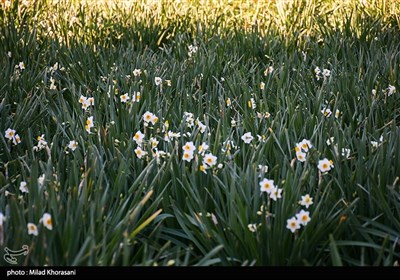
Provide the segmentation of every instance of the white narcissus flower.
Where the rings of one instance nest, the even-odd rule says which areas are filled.
[[[193,143],[192,141],[188,142],[187,142],[182,148],[184,152],[189,152],[193,153],[194,152],[196,148]]]
[[[145,157],[147,154],[147,152],[142,150],[141,147],[138,147],[134,150],[136,155],[140,160],[144,155]]]
[[[309,206],[313,204],[312,198],[313,199],[309,194],[305,194],[307,195],[301,196],[302,201],[301,199],[300,203],[299,201],[300,205],[304,206],[308,209]]]
[[[282,198],[282,189],[276,187],[272,189],[270,193],[270,198],[275,201],[277,201],[278,198]]]
[[[20,183],[19,190],[23,193],[29,193],[29,191],[27,187],[27,183],[25,181],[21,181]]]
[[[142,143],[145,135],[140,131],[137,131],[134,136],[133,139],[136,143],[136,144],[140,146]]]
[[[210,153],[206,155],[205,154],[203,161],[203,165],[208,165],[209,167],[213,167],[215,165],[217,161],[217,157]]]
[[[251,134],[251,132],[248,132],[244,134],[243,135],[241,138],[246,144],[249,144],[254,138]]]
[[[326,117],[330,117],[332,113],[332,112],[329,108],[325,108],[321,110],[321,113]]]
[[[32,235],[37,236],[38,234],[38,230],[37,226],[33,223],[28,223],[27,226],[28,231],[28,235]]]
[[[297,159],[301,162],[305,162],[307,157],[306,154],[306,153],[299,151],[295,153],[297,154],[296,155]]]
[[[53,228],[53,224],[51,215],[48,213],[44,213],[42,219],[41,219],[43,223],[43,224],[48,230],[52,230]]]
[[[209,146],[210,145],[206,145],[208,144],[204,142],[202,144],[198,146],[198,153],[202,155],[204,155],[206,150],[208,150]]]
[[[298,220],[294,217],[291,218],[287,220],[287,224],[286,228],[290,230],[293,234],[297,229],[300,229],[300,224]]]
[[[142,72],[141,69],[134,69],[133,71],[133,75],[136,77],[141,75]]]
[[[301,148],[304,152],[308,152],[309,149],[313,147],[313,146],[309,140],[305,139],[304,139],[299,143],[298,143]]]
[[[158,86],[162,84],[162,79],[159,77],[155,77],[155,81],[154,79],[156,86]]]
[[[126,93],[120,96],[120,100],[122,103],[126,103],[130,98],[128,95],[128,93]]]
[[[306,226],[311,220],[310,215],[309,217],[309,212],[307,211],[301,210],[297,215],[296,213],[296,217],[299,223],[300,224],[304,226]]]
[[[265,178],[259,183],[260,187],[260,191],[263,192],[265,192],[269,194],[270,194],[275,187],[274,182],[274,180],[270,180]]]
[[[78,145],[78,142],[74,141],[76,140],[71,140],[68,145],[68,147],[71,151],[75,151]]]
[[[254,233],[255,231],[256,233],[257,228],[257,224],[248,224],[248,227],[249,231]]]
[[[319,160],[318,165],[318,169],[323,173],[330,171],[334,166],[333,163],[333,161],[327,159],[327,158],[323,158],[325,159]]]
[[[183,154],[182,159],[188,162],[189,162],[193,159],[194,155],[193,156],[193,151],[187,150],[185,150]]]

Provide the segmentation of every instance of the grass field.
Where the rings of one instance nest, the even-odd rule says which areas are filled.
[[[104,1],[95,5],[90,1],[2,1],[0,8],[0,257],[6,248],[19,251],[23,245],[29,245],[29,255],[17,257],[19,265],[176,265],[351,265],[398,265],[400,253],[400,3],[395,0],[334,0],[272,1],[216,0]],[[0,265],[8,265],[1,256]]]

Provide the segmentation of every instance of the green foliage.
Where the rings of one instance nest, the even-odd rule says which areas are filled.
[[[21,265],[389,265],[399,260],[400,204],[400,124],[399,70],[400,64],[399,7],[395,1],[344,1],[200,1],[122,1],[120,5],[107,0],[94,7],[90,1],[38,1],[25,6],[22,1],[1,2],[0,23],[0,212],[7,218],[0,227],[0,251],[7,247],[18,251],[25,243],[30,249],[29,255],[19,259]],[[287,221],[302,209],[310,212],[311,222],[292,233],[287,227]],[[271,179],[282,191],[282,197],[275,200],[259,189],[262,178]],[[305,162],[297,161],[295,147],[303,138],[312,142]],[[216,164],[203,170],[205,155],[198,150],[202,142],[210,145],[206,153],[217,157]],[[196,148],[193,160],[184,161],[182,146],[191,141]],[[334,168],[322,174],[316,166],[322,158],[332,159]],[[4,134],[8,128],[15,129],[22,140],[17,146]],[[306,193],[313,197],[313,204],[306,209],[298,203]],[[51,214],[53,225],[50,231],[42,219],[45,212]],[[94,104],[82,109],[81,96],[94,98]],[[145,125],[144,114],[148,111],[159,119]],[[28,234],[27,223],[35,223],[39,235]],[[138,130],[144,134],[143,144],[138,145],[134,139]],[[241,138],[248,131],[255,138],[247,145]],[[87,132],[87,119],[92,116],[94,121],[91,133]],[[316,67],[330,70],[330,75],[316,74]],[[43,149],[37,149],[41,134],[47,143]],[[20,192],[20,182],[26,182],[29,193]],[[181,136],[166,141],[168,130]],[[135,151],[140,145],[145,155],[140,159]],[[76,151],[69,148],[70,141],[77,141]],[[332,110],[332,116],[324,116],[323,109]],[[120,97],[128,93],[129,99],[125,104]],[[162,81],[159,86],[154,83],[158,76]],[[392,95],[389,85],[398,89]],[[1,257],[0,264],[7,265]]]

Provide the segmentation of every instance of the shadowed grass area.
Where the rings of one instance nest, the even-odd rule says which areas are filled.
[[[400,204],[399,159],[400,123],[399,72],[400,62],[399,7],[394,1],[142,1],[105,2],[101,5],[77,1],[20,1],[0,4],[0,116],[0,214],[0,251],[6,247],[17,250],[27,243],[30,254],[17,260],[24,265],[391,265],[399,260]],[[302,210],[307,211],[311,220],[292,233],[287,227],[289,220]],[[278,197],[260,190],[264,178],[273,180]],[[317,166],[324,157],[334,163],[327,172]],[[308,193],[314,203],[306,207],[302,202]],[[6,132],[10,127],[19,135],[21,142]],[[51,214],[52,228],[46,221],[44,213]],[[311,141],[303,148],[298,144],[304,139]],[[28,223],[33,223],[37,231],[29,230]],[[306,160],[300,161],[299,151]]]

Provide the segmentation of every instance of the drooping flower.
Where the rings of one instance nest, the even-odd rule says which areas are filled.
[[[93,126],[94,128],[93,117],[94,116],[89,116],[91,117],[88,117],[86,122],[85,129],[89,134],[92,132],[90,131]]]
[[[42,175],[38,177],[38,183],[41,188],[44,184],[45,180],[45,174],[42,174]]]
[[[300,224],[298,220],[294,217],[291,218],[287,220],[287,224],[286,228],[290,230],[293,234],[297,229],[300,229]]]
[[[155,81],[154,79],[156,86],[158,86],[162,84],[162,79],[159,77],[155,77]]]
[[[318,169],[323,173],[330,171],[334,166],[333,163],[333,161],[327,159],[327,158],[323,158],[325,159],[319,160],[318,165]]]
[[[43,223],[43,224],[48,230],[52,230],[53,228],[53,224],[51,215],[48,213],[44,213],[42,219],[41,219]]]
[[[257,224],[248,224],[248,227],[249,231],[254,233],[255,231],[256,233],[257,228]]]
[[[38,234],[38,230],[37,226],[33,223],[28,223],[27,225],[28,231],[28,235],[32,235],[37,236]]]
[[[132,98],[132,102],[139,102],[141,98],[141,93],[139,92],[134,92]]]
[[[137,145],[141,146],[142,143],[145,135],[140,131],[137,131],[134,136],[133,139],[136,143]]]
[[[311,219],[309,215],[309,212],[307,211],[302,210],[297,214],[296,215],[297,220],[301,225],[306,226]]]
[[[341,155],[347,159],[351,158],[350,157],[351,150],[348,148],[342,148],[341,153]]]
[[[199,119],[198,120],[197,118],[195,122],[198,127],[199,127],[200,133],[204,133],[207,127],[207,126],[202,123]]]
[[[254,98],[250,98],[250,100],[248,102],[248,107],[252,109],[256,109],[257,106],[256,105],[255,99]]]
[[[260,82],[260,89],[263,90],[265,89],[265,83],[264,82]]]
[[[243,134],[241,138],[246,144],[250,144],[250,143],[254,138],[251,134],[251,132],[246,132],[248,133]]]
[[[269,66],[264,72],[264,76],[268,76],[267,75],[272,73],[274,69],[274,67],[273,66]]]
[[[209,145],[206,144],[208,143],[203,142],[202,144],[198,146],[198,153],[204,156],[204,155],[206,151],[207,149],[208,151]]]
[[[309,206],[313,204],[313,199],[309,194],[305,194],[307,195],[301,196],[302,201],[301,199],[300,203],[299,201],[300,205],[304,206],[308,209]]]
[[[336,109],[335,113],[335,117],[337,120],[340,116],[341,112],[337,109]]]
[[[21,181],[20,183],[19,190],[23,193],[29,193],[29,191],[27,187],[27,183],[25,181]]]
[[[47,140],[46,142],[45,137],[43,133],[42,135],[41,135],[37,137],[38,143],[37,145],[33,147],[34,152],[35,151],[39,151],[43,149],[47,146]]]
[[[325,108],[321,110],[321,113],[326,117],[330,117],[332,113],[332,112],[329,108]]]
[[[391,96],[392,94],[396,92],[396,87],[392,85],[389,84],[388,88],[385,90],[385,92],[387,96]]]
[[[260,187],[260,191],[263,192],[265,192],[269,194],[270,194],[275,187],[274,182],[274,180],[270,180],[265,178],[259,183]]]
[[[303,139],[299,144],[299,145],[304,152],[308,152],[309,149],[313,147],[313,146],[309,140],[305,139]]]

